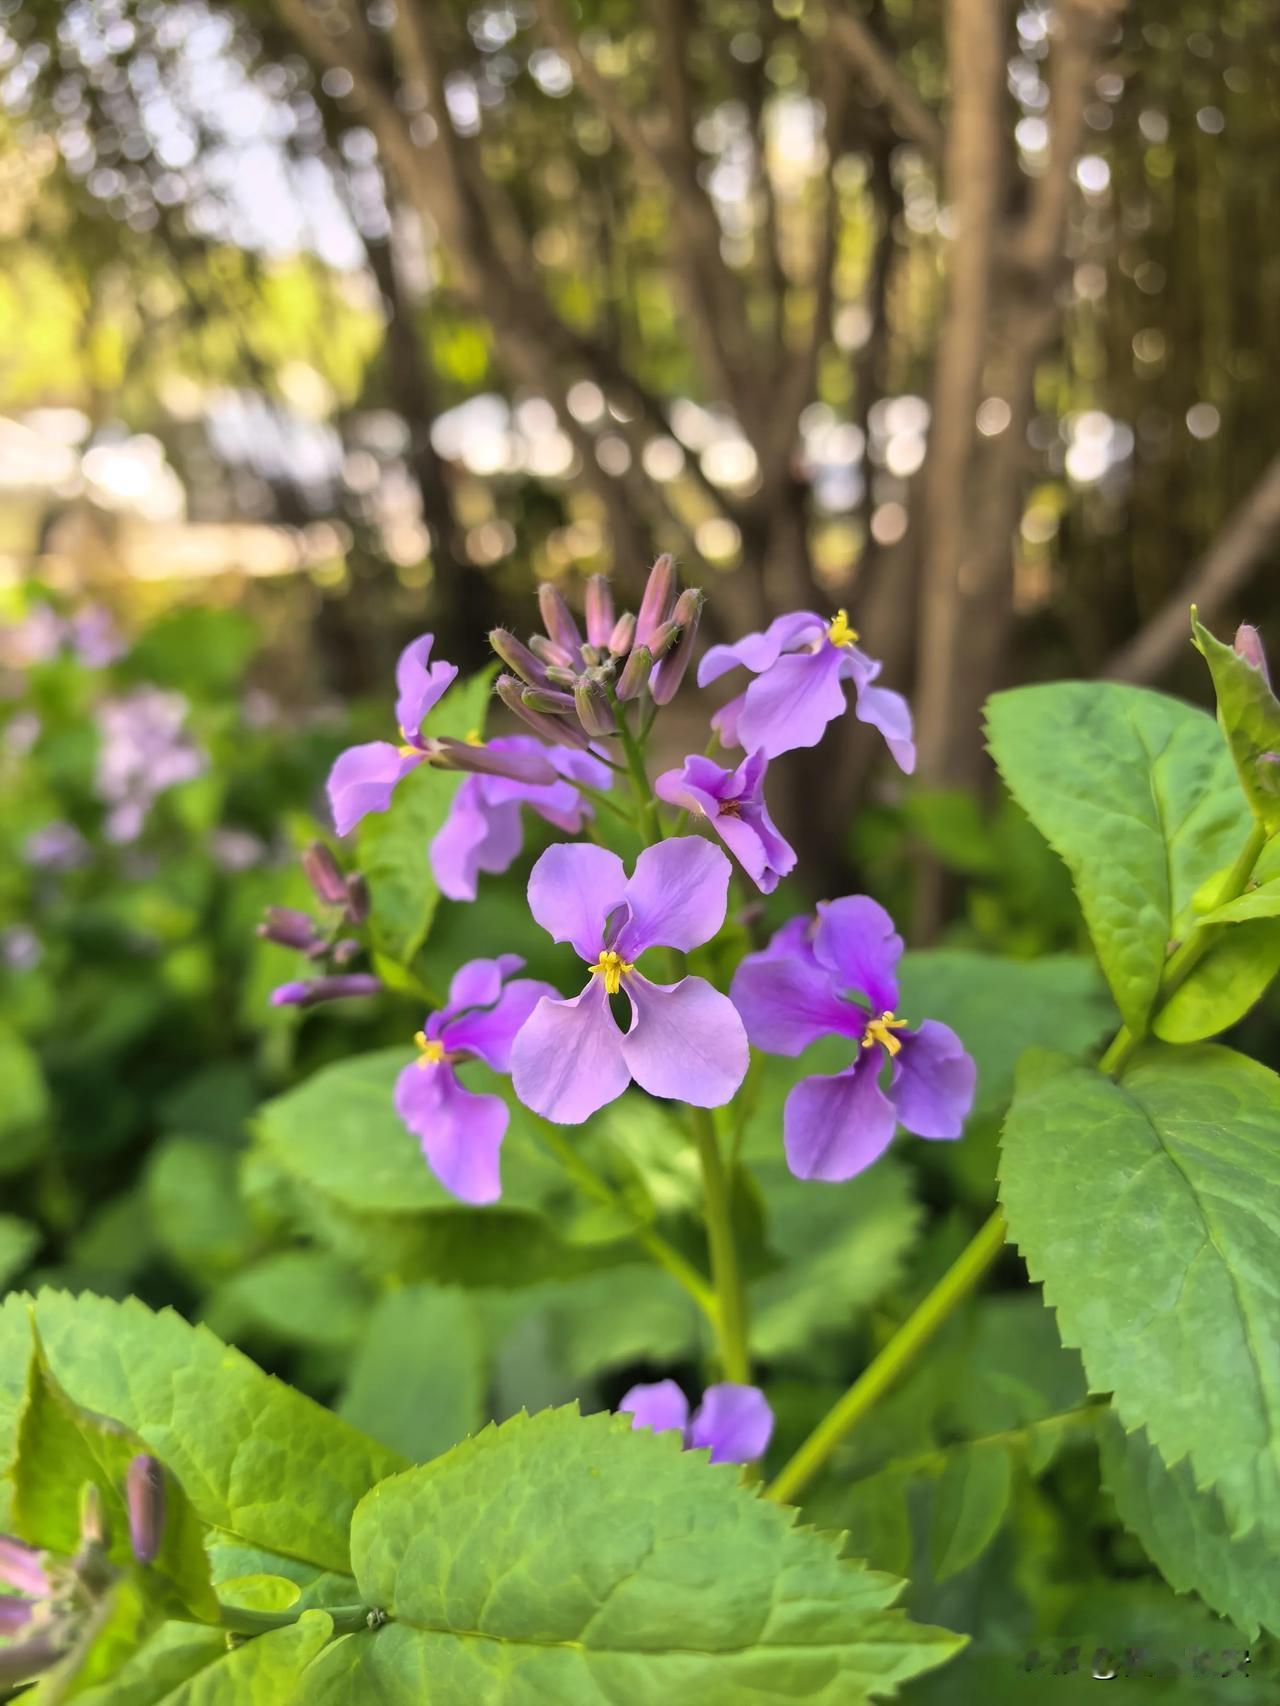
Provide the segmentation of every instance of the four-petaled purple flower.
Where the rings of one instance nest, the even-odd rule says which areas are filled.
[[[701,755],[687,756],[682,769],[665,772],[654,782],[655,792],[664,800],[703,817],[739,861],[749,877],[763,893],[771,893],[797,863],[796,852],[779,833],[768,812],[762,792],[768,761],[763,752],[753,752],[732,772]]]
[[[746,1464],[763,1456],[771,1437],[775,1419],[763,1392],[753,1385],[722,1383],[707,1387],[700,1405],[690,1418],[688,1399],[676,1382],[669,1380],[633,1386],[619,1403],[619,1413],[630,1413],[634,1427],[682,1433],[685,1449],[710,1449],[710,1462]]]
[[[435,637],[429,632],[414,640],[400,654],[396,668],[397,699],[395,713],[403,744],[397,746],[383,740],[361,744],[342,752],[331,769],[327,787],[336,833],[344,836],[369,813],[387,810],[397,784],[429,756],[422,730],[426,717],[458,674],[457,667],[444,661],[429,662]]]
[[[622,1093],[632,1079],[653,1095],[707,1108],[729,1102],[745,1075],[749,1052],[742,1023],[731,1001],[699,976],[685,976],[672,985],[653,984],[633,963],[649,947],[691,950],[715,936],[725,917],[730,866],[726,856],[707,841],[689,837],[663,841],[640,852],[630,880],[618,855],[590,844],[555,844],[535,864],[527,890],[532,914],[557,942],[570,942],[591,972],[583,993],[567,1001],[549,996],[538,1003],[511,1050],[513,1083],[520,1101],[553,1122],[576,1125]],[[608,999],[621,991],[629,997],[630,1021],[624,1032],[615,1021]]]
[[[960,1135],[973,1100],[976,1067],[953,1030],[929,1019],[914,1029],[896,1015],[898,992],[895,970],[903,945],[887,912],[869,897],[860,896],[819,904],[817,920],[792,919],[762,952],[746,957],[735,974],[731,992],[753,1045],[767,1052],[793,1056],[824,1035],[843,1035],[859,1046],[851,1066],[836,1075],[804,1078],[791,1089],[784,1107],[784,1142],[790,1170],[801,1179],[846,1180],[870,1166],[888,1147],[898,1123],[921,1138],[952,1139]],[[886,1058],[892,1063],[887,1092],[879,1083]]]
[[[467,776],[455,794],[447,820],[430,844],[430,862],[441,892],[453,900],[475,900],[480,872],[499,874],[507,870],[522,849],[521,805],[526,805],[558,829],[576,835],[594,812],[575,784],[580,782],[607,791],[612,779],[611,768],[590,753],[564,747],[547,748],[529,736],[505,736],[489,742],[487,752],[534,757],[550,763],[558,777],[549,783],[528,782],[501,775]]]
[[[843,609],[830,621],[808,611],[779,616],[765,631],[749,635],[735,644],[713,646],[702,658],[696,679],[703,687],[739,665],[758,677],[711,720],[724,743],[772,758],[790,750],[817,745],[827,725],[846,710],[844,682],[853,681],[857,719],[880,729],[899,768],[910,774],[915,763],[911,715],[905,698],[890,689],[872,686],[883,666],[856,647],[858,638]]]
[[[399,1116],[420,1141],[426,1162],[447,1190],[467,1203],[486,1204],[500,1199],[499,1151],[509,1122],[509,1109],[499,1096],[468,1091],[459,1081],[456,1067],[477,1058],[499,1073],[509,1071],[512,1041],[540,999],[557,993],[546,982],[512,978],[525,964],[518,955],[502,955],[497,960],[477,959],[463,966],[453,977],[446,1006],[431,1014],[415,1039],[420,1055],[398,1075],[394,1101]]]

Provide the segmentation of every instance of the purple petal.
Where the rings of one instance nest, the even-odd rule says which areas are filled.
[[[865,996],[877,1012],[894,1009],[899,998],[895,972],[904,945],[888,912],[868,896],[852,896],[818,905],[819,922],[813,945],[815,957],[828,969],[837,987],[843,991],[857,991]]]
[[[618,1413],[629,1413],[633,1419],[633,1428],[650,1428],[658,1432],[677,1431],[683,1434],[688,1422],[688,1401],[676,1381],[668,1379],[656,1383],[635,1385],[625,1395],[618,1406]]]
[[[3,1596],[0,1600],[0,1638],[7,1638],[22,1630],[30,1620],[34,1606],[29,1600]]]
[[[730,783],[731,773],[702,755],[689,755],[682,767],[659,774],[654,784],[655,794],[666,802],[708,817],[714,817]]]
[[[739,740],[749,750],[761,750],[770,758],[794,749],[813,746],[820,741],[828,724],[845,712],[846,702],[841,677],[841,651],[825,643],[815,652],[794,653],[784,656],[748,687],[738,723]]]
[[[295,1006],[310,1007],[334,1000],[369,997],[381,993],[382,985],[378,977],[367,973],[346,973],[318,977],[312,980],[291,982],[276,987],[270,994],[270,1004],[275,1007]]]
[[[739,729],[740,719],[745,703],[745,691],[728,701],[712,716],[710,723],[721,744],[728,748],[738,747],[743,744]]]
[[[555,767],[568,780],[582,782],[601,790],[609,790],[612,785],[613,773],[608,764],[592,752],[560,747],[551,748],[550,756]]]
[[[928,1019],[916,1029],[901,1033],[901,1049],[894,1061],[891,1093],[900,1123],[917,1136],[933,1139],[952,1139],[960,1136],[973,1102],[977,1068],[958,1037],[947,1025]]]
[[[583,960],[592,964],[603,949],[605,918],[627,898],[628,885],[622,859],[606,849],[586,844],[555,844],[545,850],[533,867],[528,886],[528,900],[534,919],[558,942],[570,942]]]
[[[516,1095],[526,1106],[557,1124],[579,1124],[626,1089],[631,1076],[623,1056],[623,1039],[610,1010],[602,978],[592,977],[584,992],[570,1000],[541,999],[515,1038],[511,1051],[512,1080]]]
[[[777,888],[780,878],[793,870],[798,856],[777,830],[764,807],[760,806],[756,811],[738,816],[717,814],[711,821],[711,827],[735,856],[746,874],[762,893],[771,893]]]
[[[725,918],[731,869],[725,854],[700,837],[678,837],[644,849],[637,858],[633,873],[624,891],[631,913],[615,944],[624,958],[632,958],[648,947],[663,945],[686,951],[704,943],[717,933]]]
[[[798,1178],[838,1182],[851,1178],[869,1167],[890,1145],[896,1126],[895,1110],[878,1085],[877,1077],[881,1056],[879,1048],[863,1051],[848,1070],[830,1077],[810,1077],[799,1082],[789,1093],[784,1108],[784,1143],[789,1169]]]
[[[868,686],[856,694],[855,716],[861,721],[875,727],[883,734],[892,756],[904,773],[911,774],[915,766],[915,749],[912,736],[912,716],[906,698],[891,689]]]
[[[686,977],[674,985],[658,985],[634,972],[625,976],[623,986],[632,1004],[632,1025],[621,1043],[624,1062],[637,1083],[654,1096],[683,1101],[697,1107],[716,1107],[730,1101],[744,1078],[749,1058],[746,1032],[733,1003],[700,977]]]
[[[414,1061],[398,1077],[395,1092],[395,1109],[408,1128],[418,1137],[427,1163],[445,1188],[461,1200],[477,1205],[494,1202],[500,1198],[499,1150],[509,1121],[509,1110],[498,1096],[469,1093],[460,1085],[452,1066]]]
[[[731,998],[742,1018],[751,1044],[768,1053],[796,1056],[818,1039],[833,1034],[860,1038],[867,1015],[839,996],[829,972],[806,953],[777,953],[771,944],[770,949],[746,957],[739,966],[731,984]],[[798,921],[802,928],[808,920]]]
[[[0,1534],[0,1581],[34,1598],[42,1598],[50,1592],[51,1584],[37,1552],[22,1541]]]
[[[710,1463],[747,1463],[762,1457],[769,1444],[774,1424],[773,1413],[762,1391],[753,1385],[720,1383],[707,1388],[689,1427],[688,1442],[691,1449],[710,1448]]]
[[[735,667],[743,667],[759,675],[772,667],[784,650],[796,644],[817,639],[828,626],[820,616],[810,612],[794,612],[777,617],[765,631],[747,635],[735,644],[712,646],[703,657],[697,672],[698,686],[705,686]]]
[[[378,741],[355,746],[343,752],[334,763],[326,784],[336,833],[345,837],[368,813],[384,811],[389,807],[395,786],[423,760],[419,753],[405,754],[389,743]]]
[[[479,873],[499,874],[507,870],[522,849],[523,833],[518,803],[492,805],[486,795],[487,778],[474,777],[466,779],[455,795],[447,819],[429,845],[428,854],[435,879],[442,893],[452,900],[471,901],[477,897]]]
[[[491,1007],[498,999],[504,981],[523,968],[525,963],[522,957],[514,954],[504,954],[495,959],[477,959],[467,963],[456,972],[450,984],[445,1012],[446,1017],[452,1017],[469,1008],[478,1007]]]
[[[396,666],[397,697],[395,710],[397,725],[407,738],[418,735],[426,716],[458,674],[457,667],[442,661],[427,667],[433,644],[433,635],[425,634],[408,645],[401,653]]]
[[[439,1034],[450,1050],[466,1050],[478,1056],[496,1071],[507,1072],[510,1068],[511,1050],[516,1036],[542,998],[559,999],[558,991],[542,980],[518,979],[507,985],[494,1005],[486,1009],[475,1009],[445,1023]]]

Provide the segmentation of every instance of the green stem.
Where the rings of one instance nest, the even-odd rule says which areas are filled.
[[[706,1281],[678,1250],[644,1221],[632,1207],[586,1159],[557,1126],[541,1119],[534,1119],[543,1140],[584,1194],[603,1205],[624,1215],[632,1221],[632,1236],[648,1255],[684,1289],[713,1327],[718,1327],[719,1313],[716,1295]]]
[[[269,1612],[225,1605],[220,1606],[219,1626],[231,1633],[252,1637],[295,1625],[303,1613],[296,1611]],[[370,1628],[371,1608],[365,1605],[324,1607],[328,1616],[332,1618],[335,1634],[349,1634]]]
[[[634,833],[639,833],[638,827],[633,816],[625,810],[607,793],[581,781],[575,780],[574,786],[597,805],[605,808],[618,818]]]
[[[628,723],[625,709],[610,695],[620,741],[646,837],[650,844],[655,844],[664,838],[664,832],[646,770],[643,752]]]
[[[690,1108],[703,1179],[705,1216],[712,1273],[718,1304],[716,1319],[721,1363],[726,1380],[749,1384],[751,1376],[746,1302],[733,1231],[728,1181],[713,1120],[708,1109]]]
[[[975,1288],[1004,1245],[1005,1223],[998,1207],[971,1243],[915,1309],[882,1350],[810,1434],[768,1488],[766,1495],[780,1501],[794,1500],[850,1430],[869,1411],[955,1309]]]

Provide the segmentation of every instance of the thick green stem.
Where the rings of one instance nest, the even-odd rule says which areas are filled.
[[[625,708],[614,699],[612,705],[621,744],[646,838],[650,844],[656,844],[664,838],[664,832],[646,770],[643,751],[637,742],[628,722]]]
[[[719,1312],[716,1295],[706,1281],[678,1250],[644,1221],[602,1175],[598,1173],[559,1128],[544,1120],[537,1120],[537,1127],[546,1145],[556,1156],[574,1182],[587,1196],[631,1220],[633,1238],[649,1256],[681,1286],[713,1326],[718,1328]]]
[[[296,1611],[269,1612],[223,1605],[220,1609],[219,1626],[231,1633],[243,1636],[254,1637],[296,1624],[303,1613]],[[365,1604],[323,1608],[333,1621],[335,1634],[349,1634],[372,1627],[370,1616],[381,1622],[386,1620]]]
[[[728,1181],[714,1124],[708,1109],[692,1108],[691,1113],[703,1178],[705,1215],[712,1272],[718,1302],[717,1319],[720,1359],[726,1380],[748,1384],[751,1376],[746,1302],[733,1231]]]

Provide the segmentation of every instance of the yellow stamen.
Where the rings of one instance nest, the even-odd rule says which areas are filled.
[[[858,643],[859,635],[849,624],[847,610],[841,608],[828,625],[827,636],[831,643],[838,647],[849,647]]]
[[[602,975],[606,994],[610,996],[618,994],[622,976],[634,970],[634,964],[624,961],[618,953],[612,950],[604,950],[600,955],[598,962],[590,967],[590,973]]]
[[[414,1041],[421,1054],[417,1064],[424,1067],[431,1064],[438,1064],[444,1060],[446,1053],[445,1046],[441,1041],[427,1038],[422,1030],[414,1035]]]
[[[400,745],[397,750],[400,757],[421,757],[425,756],[418,747],[411,744],[406,743]]]
[[[464,743],[468,745],[477,747],[484,744],[483,739],[478,729],[473,728],[464,736]]]
[[[902,1044],[891,1032],[906,1028],[908,1021],[896,1018],[891,1010],[885,1010],[879,1018],[872,1019],[868,1022],[861,1046],[868,1049],[878,1042],[885,1048],[890,1057],[894,1057],[900,1052]]]

